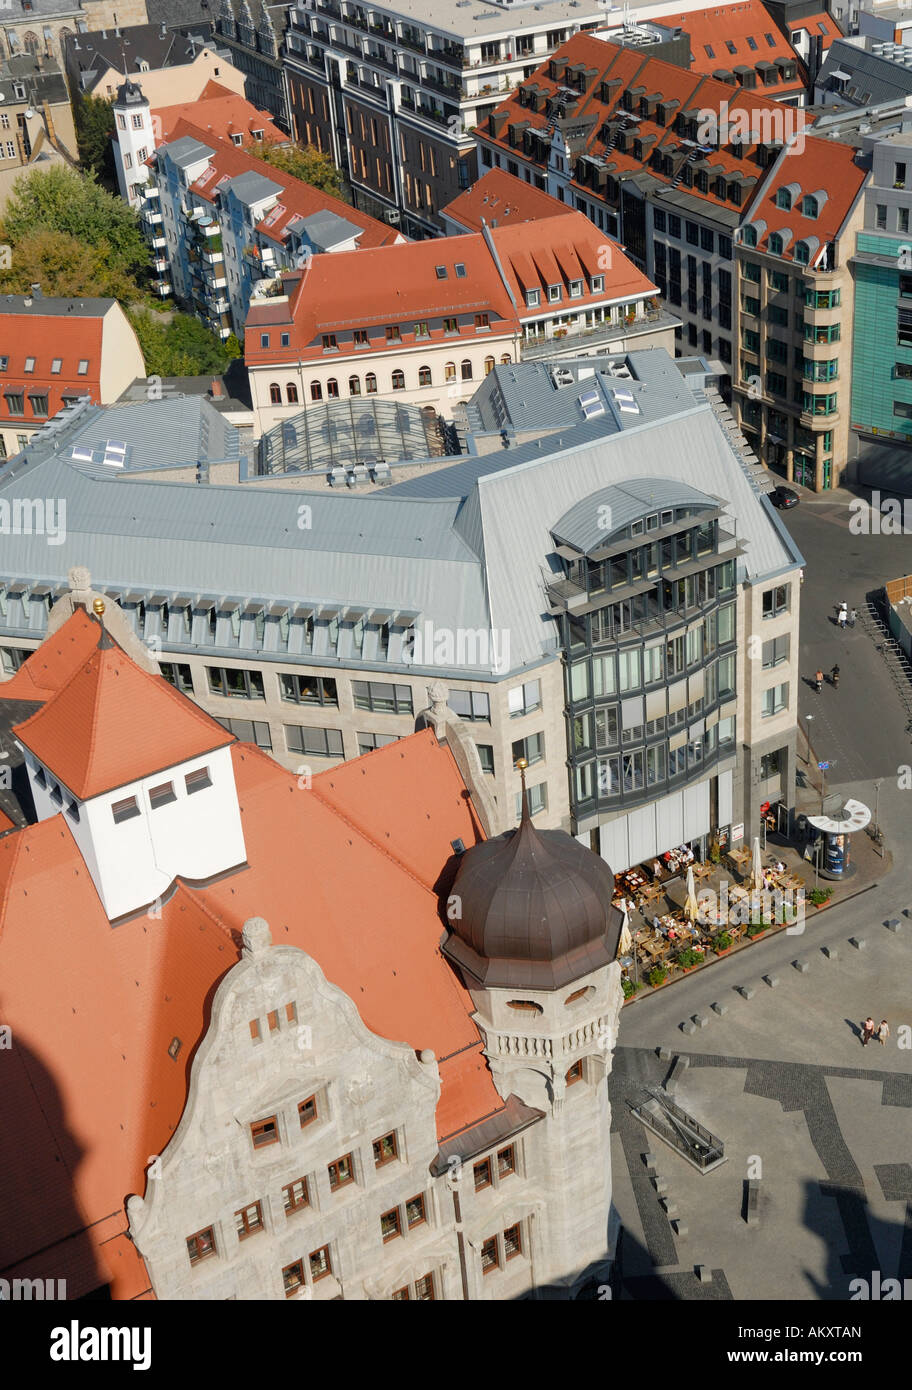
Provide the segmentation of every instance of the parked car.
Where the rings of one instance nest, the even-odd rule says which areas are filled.
[[[780,509],[789,509],[799,504],[799,496],[793,489],[783,486],[778,486],[769,494],[770,500],[774,506]]]

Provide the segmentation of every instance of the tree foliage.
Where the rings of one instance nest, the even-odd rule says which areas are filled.
[[[12,247],[13,262],[29,240],[42,232],[62,233],[103,254],[109,265],[135,280],[148,269],[149,252],[139,227],[138,217],[126,202],[104,190],[93,176],[56,164],[46,171],[34,167],[17,179],[3,215],[5,237]]]
[[[92,246],[64,232],[41,229],[19,241],[12,250],[10,268],[0,271],[0,291],[7,293],[28,293],[31,284],[39,283],[44,294],[53,297],[112,297],[124,302],[136,297],[136,286],[134,281],[110,261],[106,249]]]
[[[329,194],[346,201],[351,200],[343,186],[342,174],[329,157],[311,146],[281,146],[258,141],[252,151],[256,156],[280,170]]]
[[[105,99],[89,95],[85,95],[76,100],[74,113],[80,164],[111,189],[116,188],[117,182],[112,140],[115,130],[115,118],[112,104]]]
[[[230,355],[219,339],[192,315],[176,313],[168,321],[162,316],[143,310],[133,310],[128,315],[137,335],[145,361],[147,374],[164,377],[221,374],[226,368]]]

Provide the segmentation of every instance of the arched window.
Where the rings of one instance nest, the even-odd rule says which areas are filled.
[[[392,390],[401,390],[405,389],[405,379],[404,372],[400,370],[397,370],[392,373]]]
[[[288,404],[298,404],[298,389],[296,384],[290,382],[286,384],[286,399]]]
[[[814,197],[809,195],[803,198],[802,205],[802,211],[803,215],[811,219],[817,219],[819,211],[818,200]]]
[[[542,1014],[544,1011],[542,1006],[532,1001],[526,1000],[509,1000],[508,1007],[516,1011],[538,1014]]]
[[[352,375],[349,379],[349,390],[350,396],[359,396],[361,393],[360,378],[356,375]]]
[[[282,402],[281,389],[279,383],[271,383],[269,388],[270,396],[270,402],[273,404],[281,404]]]
[[[786,210],[791,210],[792,204],[792,197],[790,192],[787,188],[781,187],[777,192],[775,201],[777,207]]]
[[[770,254],[782,256],[783,244],[781,235],[777,233],[770,233],[768,240],[768,250]]]
[[[492,356],[485,357],[484,368],[485,375],[488,375],[492,371],[495,366],[495,358]]]
[[[371,372],[366,374],[365,385],[367,394],[373,394],[377,392],[377,379],[375,374]]]
[[[794,259],[797,264],[806,265],[809,263],[809,248],[806,242],[800,241],[795,244],[793,255]]]
[[[41,52],[41,45],[37,36],[33,32],[29,31],[25,36],[23,41],[25,49],[34,56],[38,56]]]
[[[323,398],[322,384],[317,381],[313,381],[310,388],[311,400],[314,402],[320,402]]]
[[[740,230],[741,235],[740,238],[744,245],[750,247],[755,247],[757,243],[757,235],[755,227],[751,225],[745,225]]]
[[[339,398],[339,386],[337,380],[331,378],[326,382],[327,398]]]
[[[455,381],[457,377],[456,362],[447,362],[445,365],[445,377],[446,381]]]
[[[501,364],[506,365],[511,364],[511,356],[508,352],[501,357]]]
[[[471,361],[468,359],[464,359],[461,364],[461,374],[462,380],[472,380],[473,371]]]
[[[425,365],[419,368],[419,386],[430,386],[432,383],[431,368]]]

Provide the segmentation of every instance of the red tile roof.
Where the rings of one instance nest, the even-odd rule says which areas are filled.
[[[96,314],[69,315],[65,312],[27,313],[3,312],[0,321],[3,332],[3,352],[7,365],[0,375],[0,423],[9,426],[42,424],[63,407],[65,393],[74,398],[88,394],[94,404],[101,404],[101,359],[105,314],[114,300]],[[48,397],[48,412],[37,416],[29,399],[31,394]],[[23,410],[15,415],[10,412],[9,394],[23,396]],[[26,373],[26,362],[30,357],[35,365]],[[88,364],[84,373],[78,369],[82,360]],[[51,368],[58,359],[60,370],[54,373]]]
[[[156,144],[161,145],[174,138],[173,132],[180,120],[187,119],[199,128],[229,141],[233,135],[242,135],[242,148],[249,148],[255,145],[258,137],[266,143],[288,144],[290,138],[276,126],[268,113],[259,110],[242,96],[210,80],[197,100],[153,108],[152,117],[156,123]],[[253,131],[261,133],[255,139]]]
[[[711,112],[719,122],[724,116],[736,132],[741,124],[772,140],[781,139],[811,123],[804,111],[787,107],[764,96],[696,73],[690,73],[672,64],[582,33],[573,36],[492,113],[478,135],[510,156],[541,164],[532,153],[524,153],[523,138],[517,130],[517,145],[510,145],[510,126],[537,131],[550,138],[548,101],[568,85],[571,68],[582,74],[582,90],[577,92],[560,124],[567,131],[587,126],[587,133],[573,137],[573,157],[583,154],[604,160],[603,170],[610,177],[647,170],[657,181],[670,187],[694,149],[674,128],[675,119],[689,111],[697,128]],[[755,158],[757,141],[745,145],[744,153],[734,154],[729,146],[709,151],[704,160],[709,180],[707,192],[680,184],[688,193],[712,206],[743,212],[764,175],[764,168]],[[658,122],[655,107],[651,116],[628,121],[627,138],[644,140],[643,157],[610,146],[618,125],[611,120],[626,113],[621,101],[625,91],[634,89],[633,106],[638,109],[640,96],[657,96],[664,109],[664,123]],[[716,176],[742,182],[742,200],[740,205],[714,191]],[[579,177],[584,167],[577,163],[571,187],[593,196],[593,189]],[[521,96],[531,97],[537,90],[540,109],[522,103]],[[658,162],[656,156],[672,161],[670,170]],[[493,135],[494,123],[503,124],[499,135]],[[603,93],[602,83],[614,84]]]
[[[9,680],[0,684],[0,699],[12,699],[44,702],[56,693],[85,662],[97,646],[101,633],[100,625],[89,617],[83,608],[79,608],[55,634],[47,637]]]
[[[18,739],[73,795],[81,799],[91,798],[231,743],[234,737],[202,710],[179,694],[163,677],[142,671],[121,649],[109,641],[91,652],[87,660],[36,713],[13,729]],[[155,743],[150,747],[137,737],[138,729],[155,729]]]
[[[440,878],[452,859],[451,840],[473,845],[483,836],[451,752],[428,729],[315,777],[310,790],[251,745],[235,745],[232,752],[249,866],[201,890],[179,883],[157,919],[140,915],[112,930],[63,815],[0,837],[0,964],[4,1022],[12,1028],[17,1046],[0,1052],[0,1224],[4,1234],[4,1274],[68,1278],[70,1299],[110,1281],[115,1299],[148,1296],[149,1276],[126,1237],[125,1196],[143,1190],[149,1157],[162,1153],[182,1116],[192,1059],[209,1023],[209,1004],[217,984],[240,956],[240,930],[248,916],[265,915],[277,943],[299,946],[352,998],[368,1028],[385,1038],[435,1050],[442,1080],[436,1123],[441,1141],[504,1109],[483,1055],[470,997],[441,953]],[[187,705],[192,721],[202,713],[163,682],[172,699],[161,702],[155,677],[128,675],[129,659],[100,647],[86,664],[107,667],[94,681],[106,710],[112,684],[122,681],[140,700],[131,729],[143,766],[167,763],[174,755],[172,725],[183,723],[177,707]],[[69,703],[77,722],[67,721],[72,745],[92,744],[96,704],[81,697]],[[86,635],[78,613],[62,629],[45,671],[52,685],[71,657],[69,626]],[[47,703],[60,709],[69,689],[86,685],[82,669]],[[308,882],[308,911],[301,913],[300,882]],[[167,1052],[174,1037],[183,1043],[177,1061]]]
[[[838,142],[807,137],[803,151],[796,149],[782,160],[770,185],[752,208],[749,220],[758,231],[758,249],[768,250],[769,233],[791,231],[791,237],[783,249],[783,258],[793,262],[795,246],[800,242],[810,240],[811,250],[809,265],[814,265],[826,244],[836,238],[866,180],[866,170],[856,162],[856,148]],[[806,195],[817,196],[818,216],[814,218],[802,215],[802,200]],[[776,205],[777,193],[784,188],[789,188],[792,206],[789,210]],[[766,224],[762,231],[757,224],[762,222]]]
[[[279,200],[284,210],[277,218],[271,210],[256,229],[277,243],[282,243],[288,225],[296,216],[307,217],[322,211],[332,212],[361,229],[358,248],[379,247],[403,240],[397,230],[373,218],[335,197],[297,179],[205,128],[201,124],[182,116],[174,124],[170,137],[171,142],[189,136],[214,151],[208,168],[192,187],[197,198],[213,205],[216,185],[224,178],[232,178],[246,172],[256,172],[283,188]],[[155,154],[148,162],[155,162]]]
[[[558,199],[501,169],[494,168],[488,171],[469,189],[460,194],[441,210],[441,215],[458,223],[469,232],[480,231],[483,219],[490,227],[501,227],[540,219],[545,217],[567,215],[567,206]]]
[[[822,41],[822,49],[825,53],[831,45],[835,38],[841,37],[843,32],[839,23],[833,16],[825,11],[821,11],[812,15],[793,20],[787,20],[793,44],[803,29],[813,38],[820,37]]]
[[[245,361],[254,365],[286,361],[290,357],[326,361],[321,336],[336,333],[341,351],[356,351],[350,341],[353,326],[369,331],[369,350],[398,352],[426,341],[458,346],[460,340],[478,342],[473,315],[487,312],[491,334],[518,332],[523,321],[548,309],[547,285],[562,285],[560,312],[655,294],[657,288],[633,266],[617,243],[611,243],[583,213],[563,209],[562,215],[489,230],[515,303],[511,299],[483,234],[475,233],[372,250],[315,255],[306,273],[285,280],[290,292],[287,306],[253,305],[246,320]],[[260,346],[260,331],[268,325],[280,323],[290,331],[290,347]],[[526,309],[525,291],[532,288],[540,290],[540,306],[534,310]],[[470,315],[456,333],[445,331],[444,318]],[[583,294],[570,300],[570,281],[583,279]],[[602,274],[605,289],[592,292],[587,279]],[[401,337],[391,340],[386,337],[386,326],[398,326]],[[428,338],[416,337],[415,324],[428,324]]]
[[[668,26],[681,26],[691,37],[692,71],[711,76],[720,69],[732,70],[737,66],[756,68],[757,62],[775,63],[776,58],[793,60],[796,65],[796,77],[786,82],[779,76],[776,82],[768,87],[763,83],[762,70],[757,75],[757,88],[773,98],[804,91],[807,83],[807,71],[761,0],[739,0],[735,3],[678,13],[670,12],[654,18],[655,22]]]

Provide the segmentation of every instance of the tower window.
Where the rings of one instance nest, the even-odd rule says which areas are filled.
[[[135,796],[130,796],[112,803],[112,814],[115,823],[119,824],[140,815],[140,810]]]

